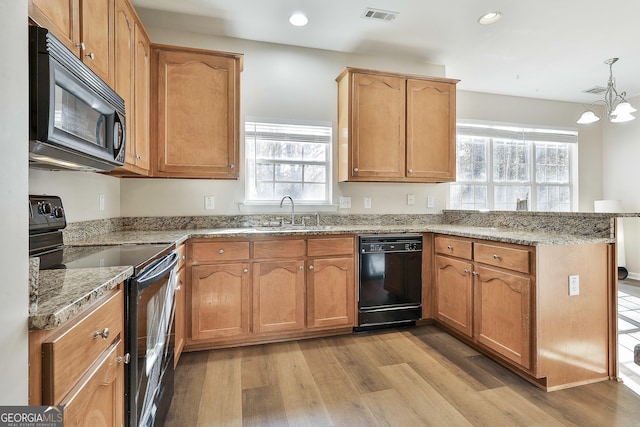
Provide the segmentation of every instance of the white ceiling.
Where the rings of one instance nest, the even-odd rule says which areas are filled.
[[[317,0],[133,0],[134,6],[192,15],[201,22],[204,18],[211,21],[206,31],[215,35],[353,53],[422,58],[425,62],[445,65],[447,77],[461,79],[457,89],[462,90],[588,103],[603,97],[581,93],[594,86],[606,86],[609,70],[603,61],[614,56],[621,59],[613,68],[618,90],[627,92],[628,97],[640,95],[640,0]],[[366,7],[400,12],[394,22],[373,21],[361,18]],[[502,11],[503,18],[493,25],[481,26],[476,20],[483,12]],[[310,23],[300,29],[287,23],[290,12],[305,11]]]

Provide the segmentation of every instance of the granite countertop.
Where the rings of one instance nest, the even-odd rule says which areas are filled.
[[[39,272],[38,283],[38,298],[30,313],[29,320],[29,326],[30,330],[45,329],[52,329],[62,324],[121,283],[133,274],[133,267],[128,266],[120,267],[83,268],[64,270],[45,270]]]
[[[222,237],[245,238],[276,236],[355,234],[414,233],[429,232],[533,246],[608,243],[613,243],[615,239],[558,233],[534,232],[500,228],[444,224],[390,225],[365,225],[310,226],[306,227],[259,227],[148,231],[120,231],[102,234],[81,240],[65,241],[65,244],[75,246],[132,244],[173,243],[180,244],[191,238],[217,238]],[[30,329],[51,329],[57,327],[133,274],[133,268],[128,266],[105,268],[40,271],[37,278],[38,296],[36,301],[31,301],[29,323]]]

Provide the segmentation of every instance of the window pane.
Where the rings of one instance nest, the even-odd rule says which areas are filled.
[[[293,181],[298,182],[302,182],[302,165],[290,164],[279,164],[276,166],[275,181],[284,181],[291,182]]]
[[[517,203],[518,199],[529,199],[530,190],[530,186],[498,185],[494,186],[494,209],[499,210],[516,210]]]
[[[304,181],[308,183],[310,182],[319,183],[325,183],[327,176],[327,168],[324,166],[309,165],[304,167]]]
[[[493,170],[495,182],[529,182],[529,150],[526,142],[522,141],[493,139]]]

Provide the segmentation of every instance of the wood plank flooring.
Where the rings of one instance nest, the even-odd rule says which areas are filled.
[[[176,371],[174,396],[166,426],[403,426],[640,426],[640,397],[620,383],[604,382],[548,393],[530,384],[434,326],[430,325],[403,329],[391,329],[361,334],[183,354]]]

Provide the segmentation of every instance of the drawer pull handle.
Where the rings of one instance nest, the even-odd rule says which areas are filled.
[[[448,245],[447,248],[449,250],[453,250],[453,247],[450,245]]]
[[[224,254],[224,249],[220,249],[219,252],[219,254]]]
[[[496,261],[497,260],[501,258],[500,257],[498,254],[494,254],[493,257]]]
[[[98,337],[102,337],[102,339],[107,339],[110,333],[109,328],[104,328],[103,331],[95,331],[94,334],[94,339],[97,339]]]
[[[118,356],[116,360],[118,364],[119,363],[129,364],[130,360],[130,353],[126,353],[124,356]]]

